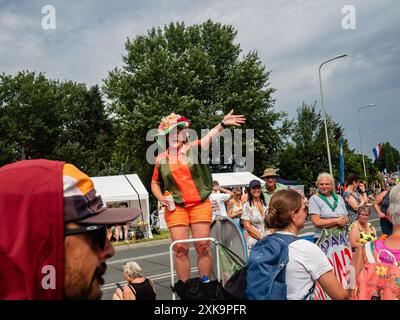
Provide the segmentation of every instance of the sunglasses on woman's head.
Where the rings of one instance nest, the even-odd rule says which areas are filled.
[[[64,233],[65,235],[66,236],[87,233],[89,234],[92,240],[93,244],[97,244],[101,250],[105,250],[106,234],[106,225],[89,225],[91,226],[86,226],[78,228],[70,229],[65,229]]]

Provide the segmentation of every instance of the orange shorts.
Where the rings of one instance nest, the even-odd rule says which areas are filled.
[[[206,200],[194,206],[186,208],[187,207],[181,207],[177,205],[175,210],[171,212],[166,207],[165,210],[164,217],[167,225],[169,228],[174,226],[183,225],[187,226],[194,223],[203,222],[207,222],[212,223],[212,213],[211,204],[208,198]]]

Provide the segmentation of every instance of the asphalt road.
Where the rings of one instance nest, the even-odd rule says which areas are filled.
[[[122,246],[116,247],[116,254],[107,263],[108,267],[104,278],[106,283],[103,287],[103,300],[111,300],[116,287],[115,282],[123,283],[124,281],[122,268],[124,263],[133,260],[139,263],[143,270],[146,276],[154,281],[157,298],[157,300],[172,300],[171,283],[169,248],[171,241],[167,239],[168,240],[153,241],[126,246]],[[196,260],[195,251],[193,245],[191,245],[190,253],[190,257],[192,268],[192,277],[197,275]],[[370,222],[376,227],[379,236],[381,233],[378,218],[373,210],[371,210]],[[314,229],[312,225],[311,221],[306,221],[305,226],[300,235],[312,234]],[[175,276],[175,281],[177,280]]]

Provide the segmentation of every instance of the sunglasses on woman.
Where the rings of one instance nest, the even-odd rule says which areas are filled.
[[[101,250],[105,250],[106,234],[106,225],[89,225],[91,226],[86,226],[78,228],[70,229],[65,229],[64,233],[65,235],[66,236],[79,234],[88,233],[91,237],[93,244],[97,244]]]

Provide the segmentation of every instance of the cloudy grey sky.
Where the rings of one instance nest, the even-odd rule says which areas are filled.
[[[301,1],[273,0],[158,0],[145,1],[135,0],[114,1],[98,0],[44,1],[0,0],[0,73],[13,74],[21,70],[40,71],[45,73],[49,78],[84,82],[90,85],[100,84],[112,68],[121,66],[125,40],[145,33],[153,26],[163,26],[172,21],[184,21],[187,25],[201,23],[210,18],[226,24],[232,24],[238,31],[238,40],[244,53],[255,49],[268,70],[272,70],[270,82],[275,89],[276,109],[286,111],[292,119],[302,101],[313,103],[316,99],[320,108],[318,73],[319,64],[328,59],[345,53],[350,56],[324,65],[322,72],[322,77],[326,110],[344,128],[351,147],[360,150],[356,111],[358,107],[376,103],[379,107],[362,110],[361,123],[364,152],[372,158],[372,149],[377,143],[387,141],[400,150],[400,132],[399,127],[400,110],[400,0],[305,0]],[[56,11],[56,30],[46,30],[42,29],[42,8],[46,5],[53,5]],[[347,17],[341,10],[346,4],[355,7],[355,30],[345,30],[342,26],[342,20]]]

